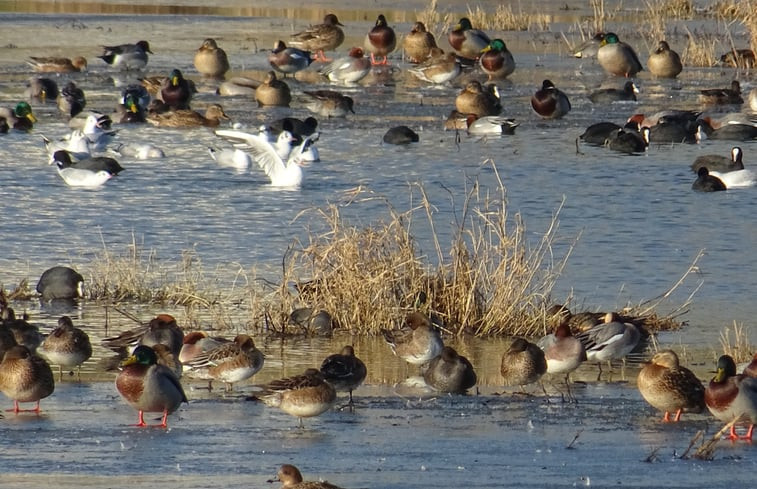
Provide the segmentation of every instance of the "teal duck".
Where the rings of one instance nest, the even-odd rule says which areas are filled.
[[[343,347],[340,353],[328,356],[321,364],[320,371],[326,381],[330,383],[338,392],[349,392],[349,406],[353,405],[352,391],[362,384],[367,375],[367,370],[365,364],[355,355],[354,348],[350,345]]]
[[[433,359],[424,367],[423,378],[428,385],[439,392],[456,394],[462,393],[475,386],[477,379],[473,366],[467,358],[458,354],[454,348],[445,345],[440,355]]]
[[[547,372],[547,362],[543,351],[537,345],[517,336],[510,343],[502,356],[500,370],[505,386],[524,386],[531,383],[537,382]]]

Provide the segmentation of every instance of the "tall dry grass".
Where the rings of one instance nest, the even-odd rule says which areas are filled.
[[[734,321],[732,327],[726,327],[721,331],[719,340],[721,345],[723,354],[731,356],[736,363],[746,362],[752,359],[754,351],[754,346],[750,340],[750,328]]]
[[[485,10],[478,6],[474,8],[468,7],[467,11],[467,15],[475,27],[485,30],[512,31],[548,31],[553,21],[553,16],[548,14],[530,12],[518,11],[513,10],[512,6],[505,4],[499,4],[494,13]]]

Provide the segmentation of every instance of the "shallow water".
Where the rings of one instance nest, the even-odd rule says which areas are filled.
[[[495,184],[491,160],[506,185],[511,214],[521,212],[533,240],[540,238],[560,204],[560,230],[554,256],[561,257],[576,236],[581,235],[553,294],[556,301],[572,296],[575,305],[594,310],[620,307],[660,295],[683,274],[700,249],[707,250],[697,269],[664,307],[674,308],[699,286],[682,331],[661,335],[660,342],[694,354],[694,370],[705,380],[712,367],[720,329],[736,321],[749,325],[757,306],[749,300],[757,275],[750,250],[756,236],[754,188],[702,196],[691,191],[690,163],[701,153],[729,154],[731,143],[710,141],[700,146],[653,147],[643,156],[627,156],[592,147],[575,148],[575,138],[591,123],[670,107],[702,109],[695,101],[698,88],[726,86],[735,72],[725,68],[688,69],[674,82],[654,80],[642,73],[640,102],[594,107],[585,95],[603,83],[620,86],[621,80],[607,79],[594,62],[570,59],[558,28],[577,38],[568,21],[551,32],[506,34],[518,66],[511,79],[499,83],[507,114],[522,123],[513,137],[480,139],[443,131],[441,122],[452,107],[457,87],[432,88],[413,81],[397,58],[388,82],[344,89],[357,101],[356,115],[344,120],[321,120],[320,162],[309,166],[301,191],[273,191],[256,169],[242,175],[215,166],[205,147],[223,144],[210,132],[119,126],[118,143],[150,141],[166,150],[166,160],[144,162],[120,159],[126,171],[98,191],[67,189],[47,162],[38,133],[57,138],[69,132],[52,105],[33,107],[41,120],[33,134],[0,137],[0,186],[2,193],[0,280],[6,288],[26,277],[32,282],[49,266],[66,263],[84,269],[99,250],[122,251],[132,240],[166,260],[178,261],[183,250],[195,249],[206,269],[259,267],[276,279],[282,255],[293,240],[322,225],[301,211],[345,200],[359,184],[385,197],[399,210],[407,209],[420,197],[412,184],[421,183],[436,207],[436,230],[445,246],[469,181],[477,177],[484,187]],[[691,416],[679,426],[662,425],[634,388],[635,370],[625,372],[630,382],[595,383],[596,371],[591,365],[579,369],[578,405],[562,404],[552,387],[550,400],[498,394],[501,340],[466,340],[454,345],[477,366],[481,395],[461,398],[436,397],[421,388],[396,384],[416,372],[397,360],[376,338],[256,340],[268,356],[256,383],[299,372],[350,342],[369,366],[368,385],[359,389],[357,412],[332,411],[298,429],[293,418],[258,404],[191,389],[191,403],[170,419],[170,431],[130,429],[134,413],[120,401],[100,362],[107,352],[100,347],[84,370],[85,383],[64,382],[43,403],[43,416],[7,415],[0,423],[0,487],[36,487],[45,482],[64,487],[163,486],[179,487],[265,487],[281,463],[294,462],[308,479],[325,478],[344,487],[529,487],[622,486],[639,487],[741,486],[752,480],[756,458],[750,445],[723,443],[713,463],[677,459],[698,429],[718,427],[708,415]],[[204,37],[216,37],[230,55],[233,73],[259,77],[267,69],[264,48],[324,16],[322,9],[250,11],[234,2],[224,2],[220,14],[240,17],[209,16],[202,6],[176,8],[183,22],[160,14],[174,5],[162,2],[147,15],[134,16],[139,7],[69,3],[65,15],[49,14],[51,3],[35,2],[28,8],[45,14],[0,14],[7,45],[0,49],[0,103],[12,105],[20,98],[29,73],[22,60],[31,55],[85,55],[90,61],[89,74],[72,77],[87,91],[88,107],[110,112],[120,86],[142,75],[116,75],[95,58],[100,45],[149,39],[153,49],[148,74],[163,74],[176,67],[197,80],[191,56]],[[562,121],[542,122],[532,113],[527,100],[546,77],[570,95],[574,110]],[[220,100],[234,121],[251,126],[285,115],[307,116],[298,101],[287,109],[257,109],[248,99]],[[85,304],[72,313],[97,340],[134,323],[110,310],[107,333],[102,305]],[[381,3],[367,9],[337,11],[347,23],[348,44],[360,42]],[[404,122],[419,131],[421,142],[405,149],[380,144],[381,136],[390,126]],[[373,200],[344,209],[361,226],[386,216],[385,205]],[[35,321],[49,328],[62,312],[22,303]],[[407,33],[416,5],[387,15],[398,31]],[[416,233],[422,252],[435,255],[423,219],[416,218]],[[194,107],[218,100],[204,84]],[[126,307],[144,320],[157,311],[151,307]],[[313,87],[310,83],[288,80],[294,92]],[[242,312],[234,322],[242,327],[255,319]],[[742,143],[748,165],[753,143]],[[656,463],[642,462],[657,448]],[[744,90],[751,88],[750,77],[741,77]],[[683,38],[671,43],[682,52]],[[636,48],[645,59],[644,41]],[[581,432],[572,449],[564,448]],[[0,1],[0,10],[16,9]],[[183,310],[173,311],[182,324]]]

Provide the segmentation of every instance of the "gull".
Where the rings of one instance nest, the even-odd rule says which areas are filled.
[[[56,161],[58,172],[61,177],[66,184],[72,187],[81,187],[94,188],[102,185],[114,175],[105,170],[94,171],[92,170],[73,167],[65,167],[63,162]]]
[[[52,164],[55,160],[54,155],[57,151],[64,150],[68,152],[74,159],[79,160],[91,157],[90,141],[87,136],[80,130],[75,130],[65,138],[57,141],[49,139],[43,135],[42,136],[49,159],[48,164]]]

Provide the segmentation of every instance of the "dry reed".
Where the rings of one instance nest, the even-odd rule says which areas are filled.
[[[750,328],[734,321],[732,328],[726,327],[721,331],[719,340],[724,354],[731,356],[736,363],[746,362],[751,360],[753,356],[754,348],[750,340]]]
[[[533,13],[521,11],[516,12],[510,5],[499,4],[494,13],[485,10],[478,6],[473,9],[469,6],[467,14],[473,25],[478,28],[486,30],[509,31],[548,31],[553,20],[551,15],[540,13]]]

